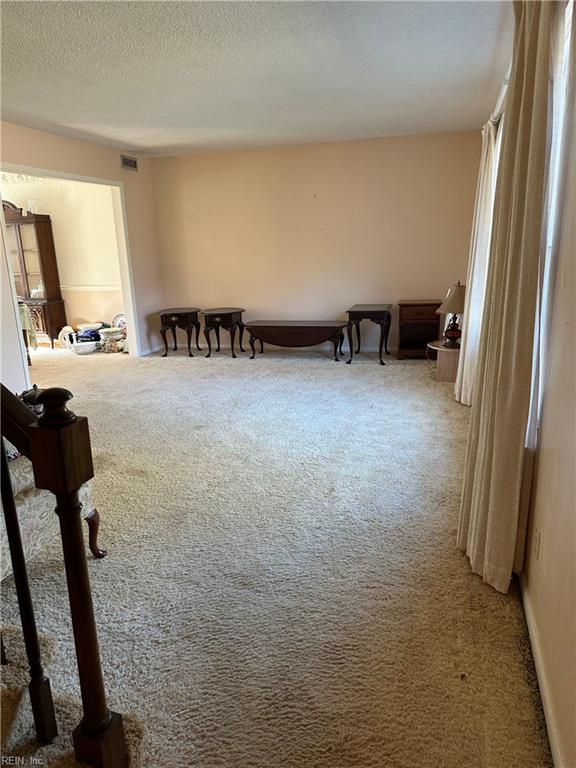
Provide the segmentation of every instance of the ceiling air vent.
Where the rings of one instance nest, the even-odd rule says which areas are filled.
[[[121,166],[123,169],[127,169],[135,171],[139,170],[138,169],[138,163],[137,158],[121,154]]]

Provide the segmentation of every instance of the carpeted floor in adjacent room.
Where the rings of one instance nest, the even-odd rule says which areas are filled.
[[[96,468],[95,495],[102,519],[101,543],[110,553],[103,561],[89,561],[106,679],[111,706],[140,718],[145,728],[144,765],[148,768],[547,768],[551,763],[523,614],[516,589],[505,597],[483,585],[454,546],[469,409],[451,400],[452,385],[434,383],[428,363],[391,361],[384,367],[361,357],[350,367],[314,351],[289,354],[269,352],[258,359],[172,355],[168,358],[46,353],[33,357],[32,380],[41,386],[65,385],[76,394],[70,408],[89,417]],[[49,675],[56,695],[78,696],[64,575],[58,540],[29,565],[39,629],[58,640]],[[2,589],[4,622],[18,623],[11,578]]]

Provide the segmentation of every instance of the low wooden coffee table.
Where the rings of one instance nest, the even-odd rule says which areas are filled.
[[[334,360],[338,362],[338,352],[343,355],[342,348],[344,337],[343,329],[347,328],[349,345],[352,350],[351,327],[347,321],[337,320],[330,321],[292,320],[288,321],[259,320],[244,323],[250,334],[250,345],[252,352],[250,359],[255,359],[255,340],[260,341],[261,351],[263,353],[263,343],[268,343],[276,346],[289,347],[304,347],[317,345],[330,341],[334,344]]]

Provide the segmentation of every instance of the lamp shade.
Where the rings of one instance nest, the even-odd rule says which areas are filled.
[[[439,314],[462,314],[464,310],[465,290],[465,286],[458,283],[451,286],[444,301],[436,311]]]

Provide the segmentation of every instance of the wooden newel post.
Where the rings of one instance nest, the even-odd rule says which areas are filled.
[[[73,396],[67,389],[51,388],[38,395],[37,402],[44,407],[44,412],[29,431],[36,486],[51,491],[56,496],[69,598],[83,708],[83,719],[73,733],[74,748],[77,760],[99,768],[126,768],[128,764],[122,717],[108,709],[106,700],[80,514],[81,510],[78,493],[79,488],[94,475],[87,418],[75,416],[65,405]]]

